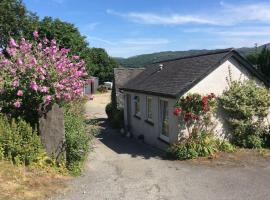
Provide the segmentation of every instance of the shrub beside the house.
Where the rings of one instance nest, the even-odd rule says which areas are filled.
[[[220,140],[215,138],[213,130],[214,130],[216,124],[212,121],[213,114],[215,113],[216,103],[216,96],[212,93],[203,97],[199,94],[190,94],[185,97],[182,97],[178,100],[175,108],[174,115],[178,116],[179,125],[188,131],[188,135],[180,140],[180,141],[170,146],[167,151],[168,156],[172,158],[182,160],[195,158],[203,156],[210,156],[220,151],[233,151],[234,147],[227,141]]]
[[[214,138],[214,136],[210,134],[206,133],[200,133],[202,134],[191,136],[181,141],[181,142],[174,144],[170,147],[168,148],[167,153],[167,154],[170,158],[182,160],[191,159],[199,157],[204,157],[211,156],[216,153],[220,151],[232,152],[235,149],[233,145],[231,145],[228,141],[224,141]]]
[[[269,137],[270,133],[269,131],[270,125],[267,119],[270,109],[270,94],[269,90],[262,86],[257,85],[254,81],[249,80],[242,82],[229,80],[229,88],[225,90],[219,101],[227,116],[226,118],[231,130],[230,131],[231,142],[238,146],[246,148],[255,148],[270,147],[269,142]]]
[[[110,125],[114,128],[122,128],[124,125],[124,110],[122,109],[118,109],[114,107],[112,103],[108,103],[105,109],[105,110],[108,117],[108,119],[110,123]]]

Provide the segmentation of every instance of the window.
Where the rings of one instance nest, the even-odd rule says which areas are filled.
[[[140,97],[138,96],[134,96],[135,111],[135,115],[138,116],[140,115]]]
[[[161,133],[160,137],[165,140],[168,140],[169,134],[169,128],[168,111],[168,102],[163,100],[161,100],[160,103],[160,112],[161,128]]]
[[[153,117],[152,108],[152,98],[150,97],[146,97],[146,110],[147,108],[146,116],[147,120],[148,120],[152,121]]]

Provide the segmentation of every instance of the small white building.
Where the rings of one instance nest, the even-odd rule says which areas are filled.
[[[152,64],[137,76],[126,84],[121,89],[124,94],[124,111],[125,129],[136,137],[143,136],[145,142],[160,148],[165,148],[169,145],[179,140],[183,135],[179,129],[177,118],[173,113],[176,102],[178,98],[189,93],[209,94],[213,92],[217,95],[221,95],[224,90],[228,85],[226,80],[229,76],[229,69],[233,80],[241,80],[253,78],[269,86],[269,82],[244,58],[237,52],[232,49],[227,49],[209,53],[175,59]],[[223,130],[221,121],[216,131],[219,136]]]

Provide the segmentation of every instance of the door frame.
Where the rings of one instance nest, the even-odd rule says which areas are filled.
[[[127,122],[126,126],[127,130],[130,130],[131,128],[131,111],[132,113],[131,108],[131,94],[128,94],[127,92],[126,97],[126,109],[127,107],[126,112],[127,118]]]
[[[163,125],[163,119],[162,119],[163,117],[161,105],[161,101],[166,102],[167,102],[167,107],[169,113],[169,104],[169,103],[168,99],[160,98],[159,99],[159,115],[158,113],[159,117],[159,137],[163,140],[167,142],[169,142],[170,129],[169,120],[168,121],[168,136],[163,135],[162,131]],[[169,114],[168,112],[168,117],[169,119]]]

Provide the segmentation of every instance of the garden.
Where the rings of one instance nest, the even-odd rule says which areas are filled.
[[[256,149],[260,151],[270,148],[270,124],[269,120],[270,102],[270,94],[269,89],[264,86],[257,83],[254,80],[234,81],[228,76],[228,87],[220,97],[212,93],[207,95],[193,94],[189,94],[184,97],[179,98],[175,107],[174,115],[178,116],[179,130],[186,130],[187,134],[178,142],[172,145],[168,148],[167,153],[170,158],[182,160],[203,157],[212,157],[220,152],[233,152],[242,148],[247,149]],[[224,122],[225,130],[225,135],[221,137],[215,137],[215,130],[218,118]],[[224,114],[218,116],[220,112]]]
[[[10,37],[8,47],[0,53],[0,155],[0,160],[8,161],[16,165],[33,167],[43,169],[49,169],[61,174],[77,175],[81,173],[82,166],[90,147],[91,134],[94,134],[97,130],[87,130],[84,116],[82,110],[86,100],[82,96],[82,91],[87,74],[85,67],[85,63],[79,56],[71,54],[71,50],[66,48],[60,48],[56,40],[49,40],[45,37],[41,39],[38,32],[34,30],[33,35],[33,40],[29,41],[23,38],[17,41]],[[63,111],[65,140],[66,159],[57,160],[53,155],[49,155],[46,151],[40,137],[39,120],[41,111],[47,113],[53,104],[58,104]]]

